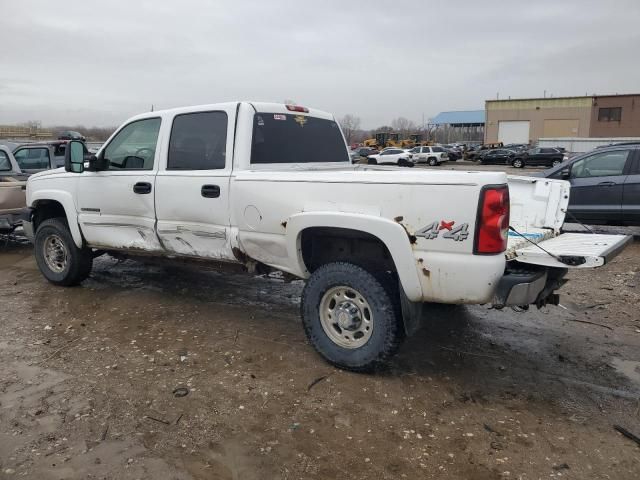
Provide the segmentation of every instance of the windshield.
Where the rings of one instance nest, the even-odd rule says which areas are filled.
[[[255,113],[254,121],[251,160],[251,164],[291,163],[349,162],[348,153],[345,142],[336,121],[296,114]]]

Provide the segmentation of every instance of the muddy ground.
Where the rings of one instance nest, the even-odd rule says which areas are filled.
[[[640,243],[634,243],[611,264],[597,270],[575,271],[562,291],[562,306],[521,313],[484,306],[433,308],[427,327],[406,343],[389,368],[373,375],[347,373],[328,366],[307,343],[297,316],[301,283],[184,268],[160,267],[102,257],[96,260],[92,277],[80,287],[64,289],[51,286],[39,275],[29,246],[14,244],[0,248],[0,478],[61,479],[476,479],[640,479],[640,447],[613,429],[618,424],[640,436]]]

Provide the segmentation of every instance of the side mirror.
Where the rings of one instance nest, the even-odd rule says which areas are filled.
[[[76,173],[81,173],[84,171],[85,151],[85,145],[79,141],[70,141],[65,150],[65,171]]]
[[[103,155],[97,156],[92,154],[88,160],[89,164],[88,171],[99,171],[108,170],[109,166],[109,160],[105,159]]]
[[[570,170],[569,168],[565,168],[561,170],[560,175],[562,179],[569,179],[570,177]]]

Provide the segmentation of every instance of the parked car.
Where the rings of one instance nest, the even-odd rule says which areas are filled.
[[[518,144],[514,143],[512,144],[507,144],[503,146],[503,148],[509,150],[517,152],[524,151],[525,151],[531,148],[529,144]]]
[[[351,166],[343,136],[332,114],[300,106],[251,102],[232,102],[143,113],[126,121],[94,156],[88,155],[84,143],[71,140],[66,152],[65,171],[44,171],[29,177],[23,230],[33,240],[36,264],[47,281],[60,286],[77,285],[90,275],[94,258],[102,253],[170,259],[174,257],[244,266],[249,272],[279,271],[307,281],[301,296],[301,321],[309,341],[328,362],[351,371],[371,370],[391,358],[405,337],[419,328],[424,302],[461,304],[530,305],[558,304],[557,290],[569,268],[599,266],[615,256],[631,238],[617,235],[560,234],[570,184],[565,181],[516,177],[508,180],[505,172],[476,172],[357,168]],[[530,236],[528,241],[508,235],[510,224]],[[529,243],[539,240],[542,251]]]
[[[522,153],[519,153],[511,159],[511,165],[516,168],[522,168],[526,166],[555,166],[563,162],[564,154],[555,148],[537,147]]]
[[[86,141],[86,138],[80,133],[76,131],[64,131],[59,134],[58,139],[59,140],[78,140],[84,142]]]
[[[621,146],[617,145],[598,148],[590,152],[573,157],[566,162],[545,171],[540,175],[547,178],[568,180],[571,184],[567,221],[578,221],[583,223],[640,226],[640,143]]]
[[[491,150],[487,150],[481,151],[477,158],[478,162],[482,164],[497,164],[502,165],[507,164],[511,164],[512,160],[516,155],[516,152],[506,149],[495,149]]]
[[[456,148],[450,148],[452,149],[447,149],[448,159],[448,160],[452,161],[456,161],[462,158],[462,152],[460,149]]]
[[[64,166],[64,158],[67,141],[52,141],[20,145],[13,150],[13,154],[21,170],[26,173],[35,173],[45,170],[62,167]]]
[[[464,155],[467,160],[475,161],[481,153],[482,152],[488,150],[488,148],[483,145],[473,145],[475,146],[470,146],[467,150]]]
[[[398,148],[388,148],[383,150],[378,154],[369,155],[367,158],[373,160],[378,164],[395,164],[399,166],[413,166],[412,158],[412,154],[406,150]]]
[[[415,147],[408,151],[412,155],[411,160],[415,163],[426,163],[432,166],[437,166],[449,160],[448,152],[442,146],[421,146]]]
[[[10,149],[4,145],[0,145],[0,233],[11,233],[21,222],[20,215],[26,206],[25,194],[27,175],[22,172],[14,158]]]
[[[351,151],[352,163],[359,163],[371,155],[375,155],[379,153],[379,151],[375,149],[368,147],[359,147]]]

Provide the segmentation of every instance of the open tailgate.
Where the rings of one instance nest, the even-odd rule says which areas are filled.
[[[561,268],[589,268],[603,266],[621,252],[632,239],[631,235],[619,235],[576,233],[565,233],[549,239],[515,249],[515,260],[519,262]]]

